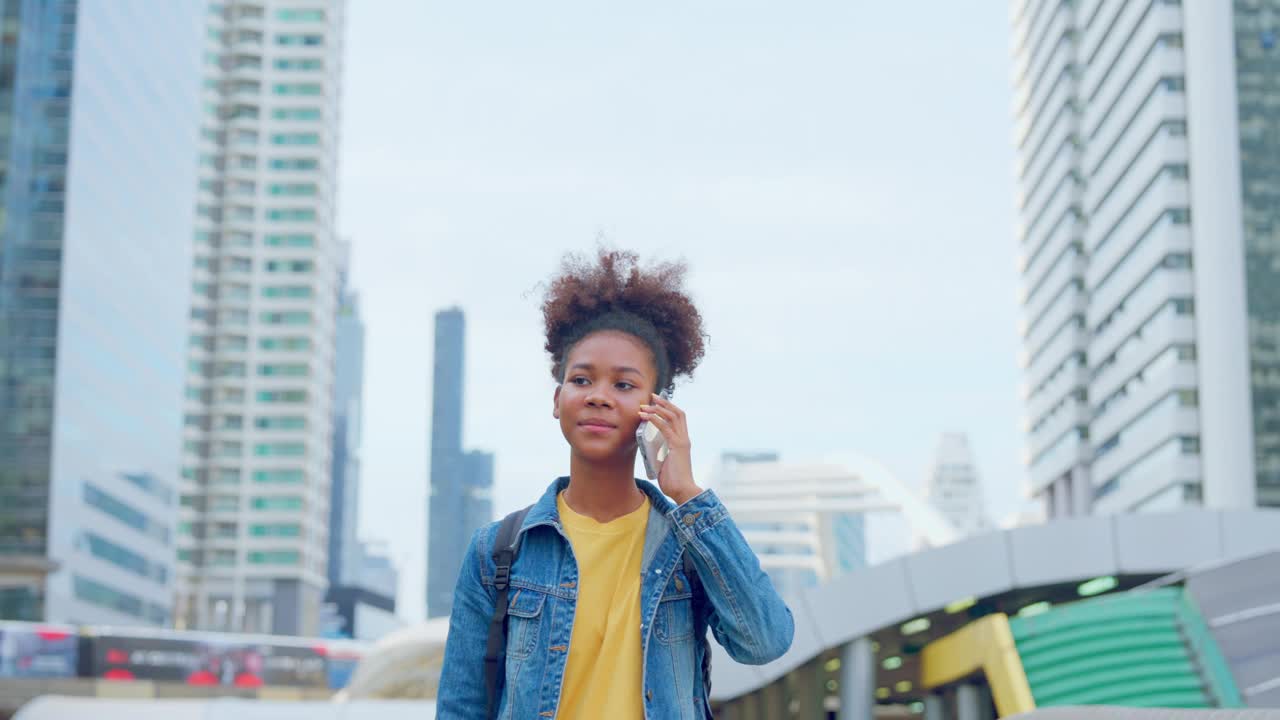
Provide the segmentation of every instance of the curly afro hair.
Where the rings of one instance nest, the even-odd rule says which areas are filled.
[[[653,351],[658,374],[657,391],[672,391],[676,376],[691,376],[704,354],[705,335],[701,315],[682,287],[687,269],[683,263],[658,263],[642,268],[635,253],[601,248],[594,259],[574,254],[566,256],[559,273],[548,286],[542,306],[545,325],[546,349],[552,360],[552,374],[557,383],[564,381],[564,364],[573,347],[589,334],[604,330],[616,330],[638,337]]]

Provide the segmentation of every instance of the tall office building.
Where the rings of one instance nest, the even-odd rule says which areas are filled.
[[[361,561],[361,551],[357,536],[358,525],[360,454],[364,352],[364,326],[360,316],[358,297],[348,286],[348,274],[345,265],[341,275],[336,327],[336,358],[334,392],[334,418],[332,448],[333,455],[329,527],[328,576],[330,587],[353,584],[358,578]],[[344,255],[349,258],[349,247],[344,247]]]
[[[956,529],[961,536],[972,535],[992,528],[987,515],[982,486],[966,435],[962,433],[946,433],[941,437],[935,454],[926,489],[927,499]]]
[[[1274,111],[1280,100],[1280,2],[1273,0],[1127,3],[1117,0],[1013,0],[1013,9],[1026,411],[1031,492],[1047,501],[1050,517],[1098,512],[1162,510],[1197,504],[1226,508],[1280,504],[1280,276],[1280,113]]]
[[[156,3],[149,0],[12,0],[0,4],[0,311],[0,618],[95,623],[166,625],[170,622],[175,583],[173,538],[180,459],[178,450],[198,132],[199,54],[203,3],[193,0]]]
[[[343,0],[232,0],[210,4],[203,48],[205,70],[186,405],[179,561],[182,569],[181,624],[203,629],[303,634],[315,633],[327,580],[328,535],[339,244],[333,229],[345,11]]]
[[[474,530],[492,519],[491,491],[493,480],[494,457],[491,453],[464,450],[462,440],[465,351],[465,318],[461,309],[455,307],[436,313],[435,324],[430,471],[428,506],[428,534],[426,587],[427,617],[447,616],[451,613],[453,591],[467,544]]]

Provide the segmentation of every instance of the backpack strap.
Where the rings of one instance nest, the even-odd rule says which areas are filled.
[[[687,547],[682,555],[684,573],[689,583],[692,596],[691,603],[694,611],[696,628],[696,620],[698,612],[705,612],[706,596],[702,584],[691,557],[690,551]],[[711,690],[710,648],[704,632],[696,641],[702,652],[701,669],[705,692],[708,698]],[[711,708],[707,708],[708,714]]]
[[[531,506],[510,513],[500,523],[492,551],[495,568],[494,584],[496,592],[495,607],[490,620],[484,666],[487,697],[486,718],[495,718],[498,709],[499,688],[505,664],[506,648],[506,631],[508,607],[508,593],[511,567],[518,552],[521,540],[519,530]]]

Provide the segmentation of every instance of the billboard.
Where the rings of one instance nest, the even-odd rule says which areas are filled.
[[[46,625],[16,622],[0,622],[0,678],[63,678],[76,676],[79,656],[79,639],[73,626]]]
[[[275,686],[325,688],[329,685],[326,652],[323,646],[276,644],[260,639],[233,636],[193,635],[187,637],[139,636],[99,634],[89,644],[89,676],[113,680],[148,680],[206,686],[217,685],[249,688]]]

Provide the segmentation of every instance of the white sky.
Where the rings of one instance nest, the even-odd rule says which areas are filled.
[[[848,449],[877,457],[906,482],[920,485],[941,431],[968,431],[995,518],[1022,507],[1010,69],[1007,3],[704,0],[696,5],[658,1],[621,9],[588,2],[486,3],[409,0],[351,0],[349,7],[338,227],[353,241],[353,281],[362,298],[367,334],[360,535],[388,541],[401,572],[400,615],[412,620],[422,617],[433,314],[454,303],[464,308],[468,322],[464,443],[497,452],[496,513],[532,502],[552,478],[567,471],[567,449],[550,414],[552,385],[540,335],[539,288],[566,250],[591,250],[598,232],[646,257],[684,258],[711,337],[706,362],[674,398],[690,415],[696,467],[710,467],[726,449],[777,449],[785,460],[805,461]]]

